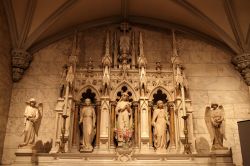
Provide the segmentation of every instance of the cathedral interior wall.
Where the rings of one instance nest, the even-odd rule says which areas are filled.
[[[250,118],[250,108],[248,87],[244,81],[231,63],[231,53],[227,51],[202,41],[195,37],[186,35],[181,33],[176,33],[179,50],[179,54],[183,60],[190,89],[190,98],[192,102],[194,121],[194,133],[197,140],[197,151],[209,151],[212,143],[204,120],[205,108],[213,102],[223,105],[225,111],[226,127],[226,137],[225,146],[232,148],[234,162],[239,165],[242,163],[239,138],[237,126],[237,121],[248,119]],[[52,142],[55,115],[53,111],[56,102],[59,95],[59,87],[61,79],[62,66],[67,63],[67,58],[70,54],[73,37],[69,37],[50,45],[33,54],[33,60],[21,80],[13,85],[9,114],[7,116],[8,108],[6,104],[8,101],[8,94],[11,90],[11,84],[10,69],[8,65],[10,61],[7,57],[7,52],[0,55],[5,61],[0,61],[1,72],[0,85],[0,93],[4,93],[5,98],[0,100],[2,104],[0,105],[1,117],[1,127],[3,121],[8,119],[3,154],[2,163],[7,164],[13,162],[18,144],[23,141],[21,136],[23,128],[23,112],[25,108],[25,102],[32,97],[36,99],[38,103],[43,103],[43,112],[36,145],[40,150],[40,152],[48,152]],[[170,67],[170,57],[172,54],[172,38],[170,32],[155,28],[138,25],[132,28],[136,31],[142,31],[144,43],[144,52],[149,64],[148,69],[155,69],[155,62],[160,61],[162,65],[163,69]],[[81,40],[81,53],[79,65],[85,67],[89,58],[92,57],[94,68],[100,68],[101,64],[101,58],[104,54],[104,47],[106,31],[117,27],[113,25],[90,29],[83,32]],[[6,28],[0,26],[0,33],[5,35]],[[6,48],[1,50],[9,50],[9,45],[5,43],[0,46]],[[0,143],[2,139],[2,126],[0,132]],[[3,21],[2,17],[0,13],[0,21]]]
[[[3,149],[4,141],[6,127],[8,116],[10,102],[11,96],[12,83],[11,70],[11,62],[10,49],[11,45],[10,38],[6,16],[4,12],[3,6],[0,1],[0,52],[0,92],[1,96],[0,101],[0,158],[2,157],[2,153]]]

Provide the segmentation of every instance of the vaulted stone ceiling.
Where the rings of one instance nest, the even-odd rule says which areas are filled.
[[[68,35],[72,34],[75,29],[81,30],[90,27],[112,23],[118,23],[124,19],[133,22],[147,24],[167,28],[173,28],[190,33],[195,34],[205,39],[222,45],[224,44],[237,54],[250,51],[250,0],[3,0],[7,15],[11,32],[12,42],[13,48],[20,48],[34,52],[50,43]]]

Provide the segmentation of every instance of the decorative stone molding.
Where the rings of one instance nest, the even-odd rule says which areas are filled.
[[[240,55],[239,55],[235,57],[234,57],[232,61],[235,66],[236,66],[236,68],[241,74],[249,87],[250,85],[250,53],[244,53]]]
[[[15,82],[19,81],[24,73],[24,71],[28,68],[30,63],[32,59],[32,55],[28,52],[22,49],[13,49],[11,53],[12,55],[12,78],[14,82]]]

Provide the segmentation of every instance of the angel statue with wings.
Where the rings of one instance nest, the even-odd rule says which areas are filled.
[[[27,105],[24,114],[24,127],[25,127],[23,131],[22,135],[24,135],[24,139],[23,143],[19,144],[19,148],[22,147],[26,147],[31,148],[34,146],[35,142],[35,135],[37,134],[38,130],[39,124],[41,117],[40,113],[42,105],[40,102],[37,107],[36,102],[37,101],[33,98],[32,98],[27,102],[26,103]]]
[[[206,107],[205,116],[205,120],[209,133],[211,137],[212,143],[212,150],[216,150],[227,149],[227,148],[223,146],[223,139],[226,139],[225,134],[225,128],[224,111],[223,106],[213,103],[212,105],[211,103],[211,107]]]

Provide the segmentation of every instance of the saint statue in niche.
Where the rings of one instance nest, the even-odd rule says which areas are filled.
[[[85,98],[85,105],[82,109],[80,113],[80,122],[78,123],[82,124],[83,133],[82,146],[81,145],[80,151],[92,151],[93,149],[92,143],[95,135],[96,133],[96,116],[95,111],[92,105],[91,106],[91,101],[88,97],[86,100]]]
[[[118,143],[118,147],[121,147],[126,144],[130,142],[132,135],[133,130],[132,127],[132,113],[131,104],[128,100],[129,95],[125,92],[124,92],[121,97],[121,98],[118,102],[116,107],[115,110],[117,116],[116,131],[116,136]]]
[[[167,145],[167,129],[168,129],[167,125],[169,125],[168,119],[168,115],[167,111],[164,107],[163,101],[162,100],[158,100],[157,103],[157,109],[154,110],[153,115],[152,121],[152,125],[154,129],[153,135],[154,143],[154,148],[157,150],[162,150],[166,149]]]
[[[212,106],[211,107],[207,107],[205,113],[205,121],[209,132],[211,137],[212,143],[212,150],[219,150],[223,149],[226,150],[227,148],[223,146],[223,139],[226,139],[225,134],[225,128],[224,111],[223,106],[219,106],[219,105],[214,103],[210,105]]]
[[[27,102],[26,103],[27,105],[25,109],[24,116],[24,125],[25,127],[22,134],[24,135],[24,139],[23,143],[19,144],[18,148],[23,147],[27,147],[31,148],[34,146],[35,142],[35,138],[37,126],[36,125],[38,121],[39,117],[39,113],[38,106],[40,107],[41,105],[40,103],[37,107],[36,104],[36,100],[33,98],[32,98]]]

